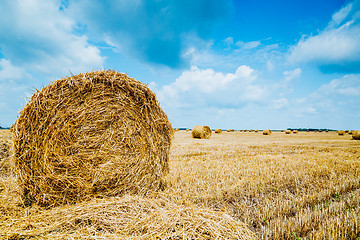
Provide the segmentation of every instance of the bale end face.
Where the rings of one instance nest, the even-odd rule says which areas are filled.
[[[162,178],[168,171],[168,158],[173,129],[166,115],[161,109],[154,93],[144,84],[121,73],[109,70],[105,71],[92,72],[54,81],[40,91],[35,92],[28,103],[23,109],[12,130],[13,135],[15,168],[23,189],[25,199],[46,206],[58,205],[72,203],[99,196],[118,196],[127,193],[134,193],[143,195],[152,190],[158,189],[162,184]]]
[[[356,130],[352,131],[352,139],[356,140],[360,140],[360,131],[359,130],[355,131]]]
[[[271,130],[269,129],[265,129],[267,130],[263,130],[263,135],[270,135],[271,134]]]
[[[208,139],[210,138],[212,132],[209,126],[204,126],[196,125],[192,130],[192,136],[193,138]]]

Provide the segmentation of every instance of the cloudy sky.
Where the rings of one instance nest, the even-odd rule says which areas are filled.
[[[35,89],[40,89],[51,81],[79,73],[103,69],[112,69],[123,72],[148,85],[156,93],[161,105],[167,114],[174,127],[192,127],[197,124],[208,125],[212,128],[256,129],[315,128],[348,129],[360,129],[360,0],[351,1],[335,0],[270,1],[262,0],[245,1],[241,0],[83,0],[2,0],[0,4],[0,126],[10,127],[15,121],[21,109]]]

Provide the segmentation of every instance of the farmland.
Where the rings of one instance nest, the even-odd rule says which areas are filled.
[[[286,134],[282,132],[274,132],[270,135],[252,132],[225,132],[218,134],[213,133],[210,139],[195,139],[191,137],[191,132],[177,131],[172,142],[169,163],[170,171],[165,177],[163,190],[146,197],[147,201],[163,201],[170,205],[196,209],[199,215],[204,209],[227,216],[233,221],[243,224],[260,239],[356,239],[360,237],[360,141],[351,140],[351,135],[340,136],[334,132],[300,132],[296,134]],[[11,171],[11,164],[3,158],[0,167],[0,210],[3,214],[0,225],[0,236],[45,237],[56,233],[71,238],[76,231],[75,226],[59,225],[52,228],[48,226],[43,232],[37,233],[35,228],[30,234],[28,225],[22,222],[33,221],[32,225],[46,225],[43,215],[64,211],[64,207],[50,210],[42,210],[35,206],[26,208],[22,207],[15,179]],[[1,130],[0,141],[7,144],[11,141],[9,131]],[[160,218],[154,218],[158,220],[148,224],[157,224]],[[138,239],[133,234],[131,239]],[[138,220],[133,217],[134,224]],[[83,235],[85,230],[79,230]],[[21,231],[28,234],[22,235]],[[55,222],[57,218],[51,218]]]

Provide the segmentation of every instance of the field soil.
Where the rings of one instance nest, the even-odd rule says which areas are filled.
[[[22,205],[20,194],[9,158],[11,138],[8,131],[0,131],[0,238],[45,238],[83,238],[87,239],[97,236],[110,238],[139,239],[213,239],[237,239],[242,230],[245,239],[360,239],[360,140],[351,140],[351,135],[347,134],[340,136],[334,132],[303,132],[287,134],[283,132],[274,132],[270,135],[264,135],[260,132],[223,132],[219,134],[212,133],[211,139],[193,139],[190,131],[175,131],[169,160],[170,170],[164,180],[164,189],[155,194],[143,198],[132,196],[104,199],[51,209],[42,209],[36,206],[26,207]],[[126,219],[119,220],[123,215],[114,213],[114,205],[119,209],[128,209]],[[94,212],[106,212],[107,220],[101,220]],[[207,234],[188,233],[201,226],[206,226],[201,231]],[[156,235],[171,229],[178,235]],[[177,225],[169,226],[161,221],[173,221],[176,217]],[[143,228],[130,228],[141,223]],[[92,209],[92,214],[84,209]],[[135,205],[137,210],[130,211]],[[235,233],[240,227],[244,229]]]

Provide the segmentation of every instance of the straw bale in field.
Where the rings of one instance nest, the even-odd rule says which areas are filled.
[[[28,215],[30,220],[16,219],[6,219],[0,223],[0,235],[5,239],[27,239],[31,238],[52,239],[91,239],[95,237],[97,239],[240,239],[256,239],[254,233],[249,230],[245,224],[237,220],[222,212],[214,211],[204,207],[188,206],[183,206],[175,204],[166,199],[151,199],[134,196],[126,195],[120,198],[115,197],[89,201],[70,206],[62,206],[43,211],[38,211],[34,210]]]
[[[287,130],[286,129],[285,134],[291,134],[291,130]]]
[[[356,140],[360,140],[360,132],[358,129],[357,131],[353,130],[352,133],[352,139]]]
[[[296,134],[298,133],[298,130],[293,130],[293,133]]]
[[[1,142],[0,145],[0,178],[3,174],[4,176],[9,175],[9,174],[11,170],[10,155],[10,144],[9,144],[5,142]]]
[[[259,131],[260,130],[255,130],[255,133],[258,133]]]
[[[338,130],[338,135],[342,135],[341,136],[345,134],[345,131],[341,130],[339,132]]]
[[[208,139],[210,138],[212,132],[210,128],[211,127],[205,126],[196,125],[192,130],[192,136],[193,138]]]
[[[161,187],[163,175],[168,172],[168,161],[169,151],[173,129],[166,115],[161,108],[154,93],[144,84],[119,72],[109,70],[86,73],[54,81],[40,91],[36,91],[22,111],[12,130],[13,134],[15,169],[23,190],[24,199],[28,203],[36,202],[44,206],[72,203],[89,198],[107,196],[118,196],[127,193],[145,194],[149,191]]]
[[[263,130],[263,135],[270,135],[272,133],[270,129],[267,129]]]
[[[216,128],[215,133],[222,133],[222,130],[221,129],[217,129]]]

